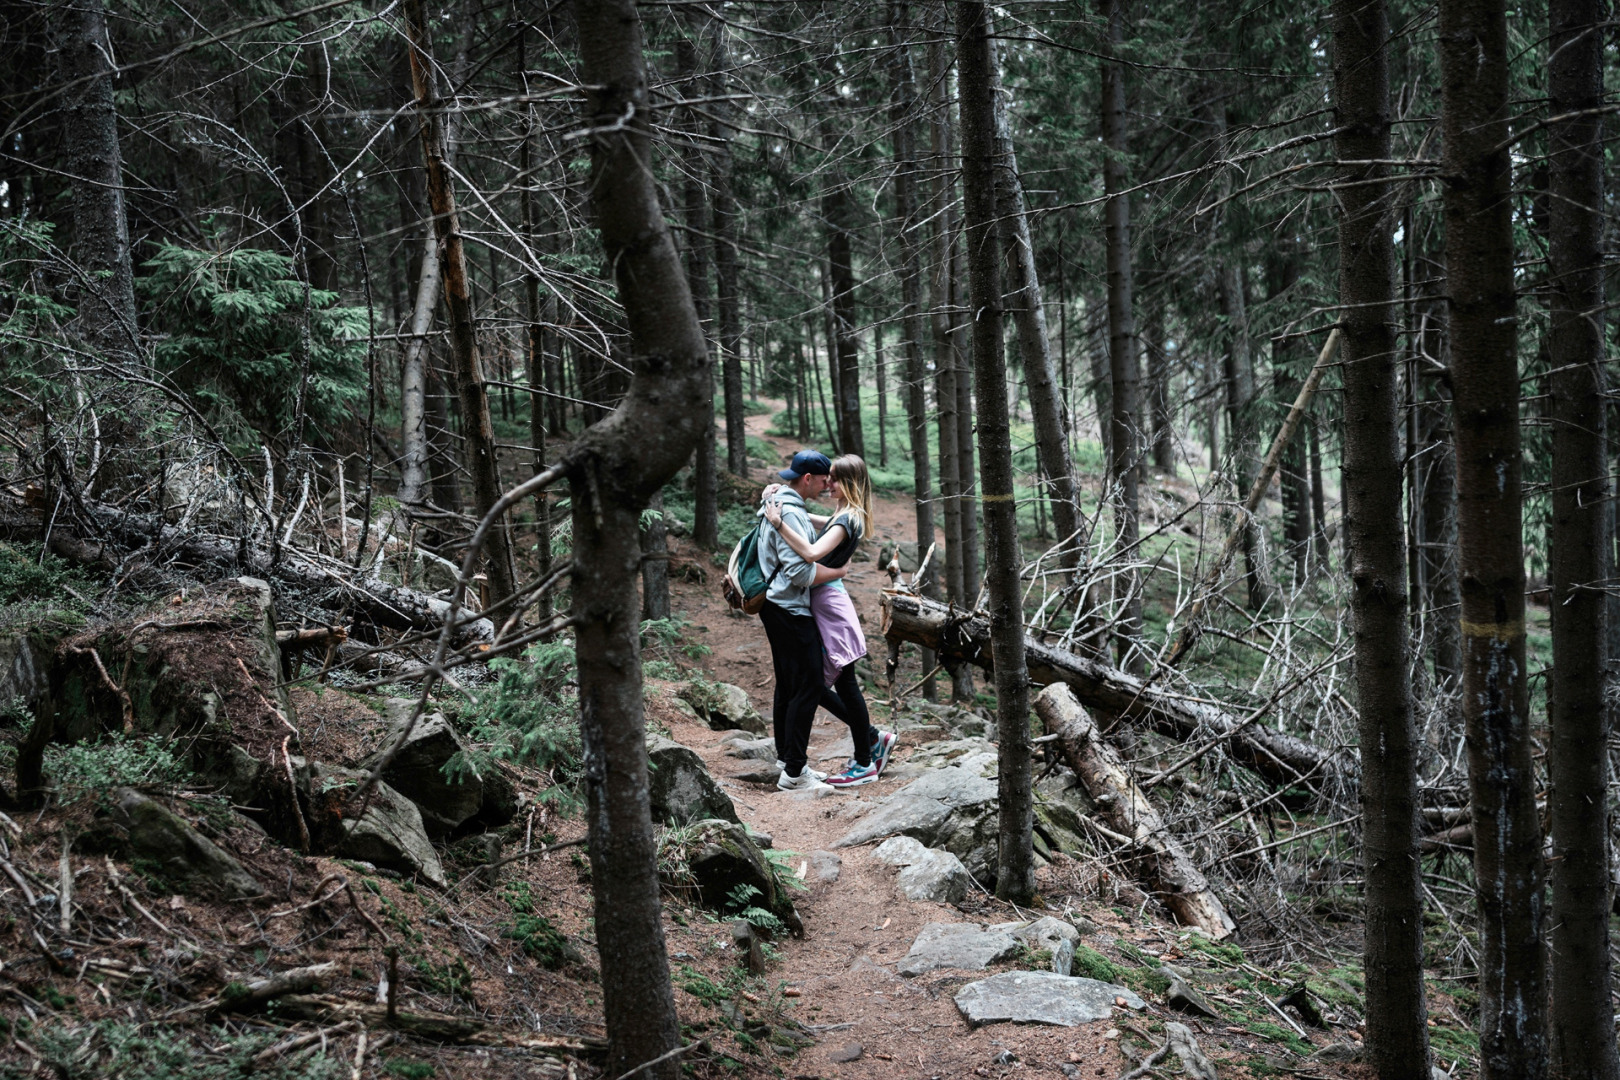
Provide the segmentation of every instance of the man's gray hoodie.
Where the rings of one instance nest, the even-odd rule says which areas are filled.
[[[763,505],[759,513],[763,523],[757,550],[761,570],[769,584],[767,594],[768,601],[793,614],[810,616],[809,590],[815,578],[815,564],[806,561],[793,550],[764,517]],[[815,533],[802,498],[791,488],[781,487],[772,495],[779,502],[783,528],[790,528],[808,541],[813,541]]]

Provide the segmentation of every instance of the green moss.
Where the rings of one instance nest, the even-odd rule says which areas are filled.
[[[1480,1047],[1478,1034],[1472,1030],[1443,1026],[1437,1026],[1430,1029],[1430,1042],[1434,1055],[1448,1063],[1468,1063],[1477,1059]]]
[[[1232,943],[1219,943],[1213,942],[1198,933],[1189,934],[1183,944],[1187,950],[1199,952],[1231,964],[1237,964],[1243,962],[1245,958],[1242,948]]]
[[[1107,982],[1118,982],[1120,978],[1120,970],[1102,954],[1082,944],[1076,944],[1073,962],[1071,969],[1072,974]]]
[[[1293,1031],[1265,1022],[1252,1022],[1247,1025],[1249,1031],[1268,1040],[1286,1045],[1292,1052],[1303,1055],[1310,1054],[1314,1048],[1307,1042],[1300,1039]]]

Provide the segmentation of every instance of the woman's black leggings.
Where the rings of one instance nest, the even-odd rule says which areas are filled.
[[[872,763],[871,755],[874,736],[867,705],[855,674],[855,664],[851,663],[843,668],[832,687],[822,687],[819,704],[850,728],[856,762],[864,767]]]

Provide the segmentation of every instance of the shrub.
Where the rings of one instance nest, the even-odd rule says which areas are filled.
[[[70,804],[88,795],[102,793],[119,786],[175,784],[188,775],[188,769],[174,753],[172,741],[156,736],[128,736],[113,732],[96,743],[47,746],[45,753],[45,772],[56,781],[59,803]]]

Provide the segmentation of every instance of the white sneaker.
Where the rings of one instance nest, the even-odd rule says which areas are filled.
[[[798,777],[790,777],[784,770],[779,777],[777,784],[779,790],[791,792],[816,791],[829,791],[833,790],[818,777],[815,771],[806,767]]]
[[[817,781],[825,781],[829,774],[822,771],[807,767],[807,770],[814,776]],[[775,762],[776,768],[780,771],[785,771],[785,762],[778,758]]]

